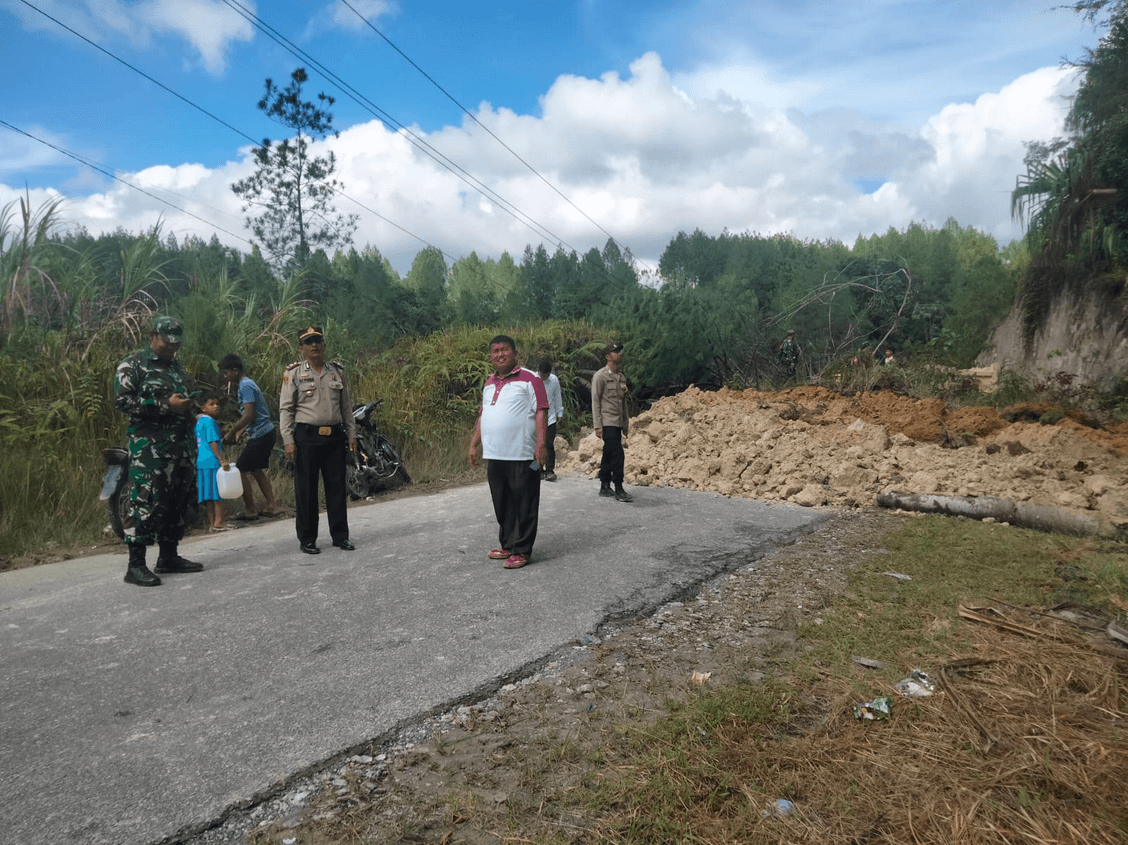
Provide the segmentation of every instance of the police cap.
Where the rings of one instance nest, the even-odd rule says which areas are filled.
[[[298,335],[299,343],[304,344],[308,342],[324,341],[324,334],[322,328],[310,326],[300,331]]]

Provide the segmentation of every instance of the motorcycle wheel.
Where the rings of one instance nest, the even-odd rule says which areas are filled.
[[[133,519],[130,507],[130,492],[132,488],[132,483],[128,475],[128,471],[125,471],[121,482],[113,492],[107,502],[110,524],[113,531],[119,538],[124,540],[126,529],[132,527]]]
[[[380,434],[376,456],[373,463],[379,465],[381,469],[376,480],[381,489],[392,489],[403,484],[410,483],[410,478],[407,473],[402,460],[391,443],[384,436]]]
[[[124,540],[126,530],[134,525],[130,502],[130,493],[133,485],[127,470],[122,475],[122,480],[107,501],[111,529],[120,539]],[[193,480],[189,503],[182,515],[182,521],[185,532],[202,524],[206,511],[197,501],[197,490],[195,480]]]
[[[346,489],[348,494],[352,500],[357,500],[365,498],[369,495],[369,483],[363,466],[360,465],[359,461],[354,460],[347,463],[346,468]]]

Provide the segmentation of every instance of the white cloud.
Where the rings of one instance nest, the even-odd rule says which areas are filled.
[[[79,197],[68,197],[60,209],[60,217],[64,224],[85,226],[92,234],[115,231],[119,227],[129,232],[140,234],[160,222],[163,232],[175,232],[179,238],[191,234],[209,239],[214,232],[222,241],[247,252],[250,248],[246,241],[238,202],[230,190],[230,183],[250,171],[246,161],[212,169],[196,164],[154,167],[135,173],[121,173],[101,191]],[[38,208],[44,201],[60,195],[59,191],[49,189],[30,191],[32,206]],[[19,188],[0,185],[0,206],[25,195]]]
[[[912,192],[921,211],[934,219],[946,213],[963,222],[971,220],[998,238],[1014,237],[1018,232],[1009,216],[1009,195],[1019,174],[1023,172],[1024,142],[1050,139],[1063,133],[1069,95],[1076,89],[1076,73],[1062,68],[1046,68],[1024,76],[995,93],[981,95],[974,104],[949,105],[928,121],[920,134],[934,151],[934,158],[913,175]]]
[[[379,17],[392,14],[398,11],[398,5],[391,0],[349,0],[348,5],[340,0],[333,0],[315,12],[307,24],[302,35],[302,39],[309,39],[334,30],[344,30],[371,34],[369,25],[380,26]]]
[[[68,158],[45,144],[25,135],[1,128],[3,142],[0,146],[0,173],[12,173],[29,172],[43,168],[67,164]],[[28,134],[56,146],[63,146],[63,140],[45,128],[37,126],[26,127]]]
[[[96,43],[104,43],[107,28],[137,46],[149,46],[157,33],[170,33],[182,37],[197,51],[206,70],[213,75],[221,74],[225,67],[227,50],[233,41],[250,41],[254,33],[252,25],[220,0],[146,0],[140,3],[129,4],[116,0],[38,0],[36,5],[45,12]],[[27,29],[58,32],[58,25],[16,0],[0,0],[0,5],[15,14]],[[243,4],[253,13],[255,8],[253,0],[243,0]]]
[[[725,0],[700,0],[697,12],[684,22],[680,41],[687,46],[673,65],[683,68],[674,81],[695,97],[712,97],[720,90],[742,101],[813,112],[845,105],[903,131],[914,131],[930,116],[956,98],[971,99],[984,91],[995,90],[1014,79],[1013,69],[1060,58],[1063,31],[1075,32],[1079,42],[1092,35],[1079,17],[1065,5],[1024,0],[954,0],[930,4],[900,0],[871,0],[863,5],[820,0],[789,0],[785,3],[732,3]]]
[[[343,2],[334,2],[328,7],[332,12],[332,20],[337,26],[347,29],[360,29],[367,28],[366,21],[375,24],[380,16],[387,14],[393,9],[392,4],[386,0],[350,0],[351,10]]]
[[[679,74],[676,79],[679,86],[699,97],[705,98],[730,97],[749,106],[759,106],[778,109],[803,106],[815,102],[824,89],[820,81],[800,78],[784,78],[767,65],[753,61],[734,62],[728,59],[721,64],[705,64],[690,72]]]
[[[636,59],[626,79],[612,73],[595,80],[564,75],[543,95],[539,117],[481,105],[476,116],[621,243],[653,267],[667,242],[680,230],[786,233],[809,239],[838,238],[851,245],[856,236],[919,222],[940,226],[949,216],[1008,241],[1019,233],[1009,214],[1009,192],[1022,168],[1023,142],[1059,136],[1074,80],[1064,70],[1049,68],[1028,74],[972,103],[947,105],[912,132],[890,127],[850,109],[826,109],[805,113],[723,95],[691,96],[672,79],[655,53]],[[471,121],[427,135],[425,139],[552,232],[534,231],[504,212],[501,200],[488,198],[417,149],[404,134],[392,132],[376,121],[352,126],[317,149],[333,148],[347,195],[456,258],[476,251],[482,257],[508,251],[518,260],[527,243],[554,248],[558,239],[582,252],[603,246],[607,236]],[[236,161],[211,170],[196,164],[153,168],[128,178],[235,234],[248,237],[230,184],[252,170],[248,147]],[[147,229],[161,214],[167,231],[212,235],[202,224],[117,184],[102,193],[68,203],[67,213],[95,231],[123,226],[132,232]],[[404,273],[423,243],[342,197],[338,210],[362,214],[356,244],[375,246]],[[858,178],[885,182],[870,194],[853,185]],[[246,244],[222,232],[219,239],[246,250]]]
[[[225,4],[216,0],[151,0],[137,7],[139,18],[155,31],[165,31],[181,35],[199,52],[206,70],[213,75],[221,75],[225,66],[227,48],[232,41],[251,41],[255,32],[251,23]],[[243,3],[253,14],[255,5],[248,0]]]

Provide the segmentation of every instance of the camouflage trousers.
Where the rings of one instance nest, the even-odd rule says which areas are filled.
[[[130,506],[132,525],[125,528],[125,540],[126,544],[147,546],[162,542],[179,542],[184,533],[184,518],[193,501],[196,471],[193,455],[180,449],[173,450],[173,454],[158,454],[152,438],[129,436],[128,441],[129,452]]]

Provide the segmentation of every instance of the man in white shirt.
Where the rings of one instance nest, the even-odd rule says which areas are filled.
[[[541,470],[547,459],[546,449],[548,404],[544,383],[535,373],[517,366],[516,343],[510,336],[500,335],[490,341],[490,361],[495,370],[484,385],[480,412],[469,446],[470,466],[477,466],[479,452],[488,461],[487,475],[499,530],[499,547],[489,551],[488,558],[503,561],[506,569],[521,568],[530,561],[538,525]]]
[[[553,361],[545,356],[538,367],[538,373],[544,383],[549,402],[547,434],[547,460],[542,473],[543,480],[555,482],[557,477],[554,471],[556,457],[555,453],[554,442],[558,427],[564,416],[562,397],[562,389],[558,377],[552,373]]]

